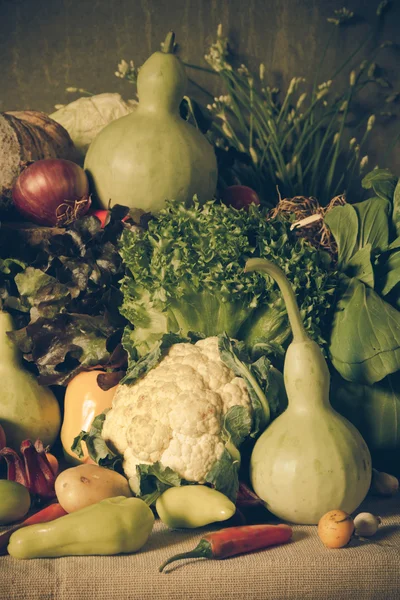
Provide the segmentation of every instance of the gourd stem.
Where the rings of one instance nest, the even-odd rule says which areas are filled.
[[[167,35],[163,44],[162,51],[164,53],[172,54],[174,50],[175,38],[175,34],[173,31],[169,31]]]
[[[263,272],[271,276],[276,282],[280,289],[284,299],[293,335],[293,342],[299,342],[307,341],[309,338],[304,328],[301,315],[298,306],[293,289],[284,272],[274,263],[265,259],[259,258],[255,258],[247,260],[245,267],[245,272],[258,271]]]

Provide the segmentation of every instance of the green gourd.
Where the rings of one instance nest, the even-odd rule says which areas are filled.
[[[272,277],[278,284],[284,297],[294,339],[286,351],[284,367],[284,379],[288,400],[288,407],[263,433],[256,442],[250,461],[250,476],[254,492],[264,500],[269,511],[285,521],[302,524],[317,524],[320,518],[330,510],[339,509],[351,514],[364,499],[369,489],[372,474],[370,453],[364,440],[356,428],[332,408],[329,399],[330,375],[326,361],[318,344],[309,338],[305,331],[292,287],[281,269],[271,262],[264,259],[251,259],[246,262],[245,272],[260,271]]]
[[[11,315],[4,311],[0,311],[0,379],[1,383],[0,406],[0,422],[4,430],[8,446],[18,449],[22,441],[28,439],[34,441],[39,438],[45,446],[52,445],[58,434],[61,423],[60,407],[56,398],[50,389],[39,385],[35,376],[26,370],[21,363],[20,354],[17,348],[6,333],[12,331],[14,327]]]
[[[212,198],[216,190],[217,176],[217,164],[213,148],[202,133],[180,116],[179,106],[185,92],[187,80],[183,63],[173,54],[174,34],[170,31],[163,46],[163,50],[153,53],[140,69],[137,81],[138,106],[132,113],[114,121],[101,130],[89,147],[84,166],[90,180],[92,190],[102,206],[106,209],[109,204],[120,204],[155,214],[164,207],[166,198],[184,202],[191,201],[195,194],[201,202]]]

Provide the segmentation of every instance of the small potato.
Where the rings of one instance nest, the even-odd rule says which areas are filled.
[[[326,514],[322,516],[318,523],[318,535],[323,543],[328,548],[342,548],[348,544],[354,532],[354,522],[351,516],[343,510],[338,509],[327,512]]]
[[[83,464],[78,466],[69,468],[64,471],[56,478],[55,485],[55,490],[58,501],[65,511],[70,513],[78,510],[107,498],[119,496],[131,497],[133,495],[130,489],[127,479],[120,474],[109,469],[92,464]]]

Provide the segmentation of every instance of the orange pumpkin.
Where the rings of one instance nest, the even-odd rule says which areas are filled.
[[[89,431],[91,425],[95,417],[106,409],[111,407],[112,400],[117,386],[105,391],[100,388],[97,382],[97,377],[102,371],[96,370],[78,373],[67,385],[64,402],[64,416],[61,431],[61,441],[63,448],[65,457],[68,462],[75,464],[86,462],[92,462],[88,455],[86,446],[83,442],[82,446],[84,457],[80,460],[75,453],[71,451],[71,446],[75,437],[82,431]]]

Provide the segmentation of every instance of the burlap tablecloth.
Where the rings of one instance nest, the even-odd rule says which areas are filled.
[[[171,564],[166,573],[159,573],[158,566],[171,555],[192,549],[207,530],[185,531],[170,531],[157,521],[148,543],[136,555],[111,557],[73,557],[22,561],[0,556],[0,600],[140,600],[166,598],[173,600],[277,600],[284,599],[341,600],[400,599],[400,495],[391,499],[368,498],[357,512],[368,510],[381,516],[383,523],[377,534],[367,542],[355,540],[346,548],[339,550],[329,550],[322,546],[314,526],[294,526],[293,542],[263,551],[224,560],[191,559]]]

